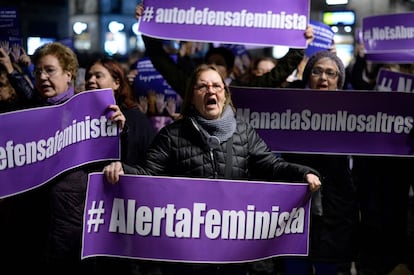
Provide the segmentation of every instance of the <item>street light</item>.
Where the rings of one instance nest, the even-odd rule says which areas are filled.
[[[325,0],[327,5],[341,5],[348,4],[348,0]]]

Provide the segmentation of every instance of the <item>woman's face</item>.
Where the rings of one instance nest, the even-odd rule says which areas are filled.
[[[225,93],[224,84],[218,72],[212,70],[208,70],[201,73],[195,85],[193,94],[192,103],[195,107],[198,112],[206,119],[216,119],[220,117],[223,111],[224,105],[226,100]]]
[[[312,68],[311,73],[309,80],[309,86],[311,89],[326,90],[338,90],[338,76],[339,70],[334,60],[333,60],[328,57],[324,57],[317,61]]]
[[[218,71],[222,74],[225,79],[229,77],[228,69],[226,63],[225,58],[222,56],[218,54],[212,54],[207,61],[207,64],[211,65],[215,65]]]
[[[0,101],[5,101],[10,100],[15,93],[15,91],[8,80],[7,75],[5,72],[0,72]]]
[[[45,55],[39,59],[38,64],[35,64],[35,79],[36,87],[38,91],[43,98],[50,98],[58,95],[63,93],[68,90],[71,84],[72,76],[71,72],[63,70],[57,58],[53,55]]]
[[[256,72],[256,76],[260,76],[272,70],[275,66],[275,65],[272,61],[268,60],[261,60],[257,65]]]
[[[112,88],[114,92],[115,91],[119,88],[119,81],[114,79],[109,72],[102,64],[97,63],[93,65],[87,73],[86,85],[86,89],[89,90],[95,89]]]

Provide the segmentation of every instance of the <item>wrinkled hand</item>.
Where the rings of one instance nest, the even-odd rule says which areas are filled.
[[[122,167],[122,163],[118,161],[114,162],[113,162],[108,165],[104,167],[103,172],[106,178],[109,183],[114,184],[118,182],[121,175],[124,175],[124,172]]]
[[[113,111],[113,112],[110,118],[108,118],[112,121],[119,123],[121,131],[124,128],[126,120],[125,116],[123,114],[120,109],[118,105],[112,104],[114,105],[109,105],[108,108]]]
[[[321,182],[318,176],[314,174],[310,173],[309,172],[306,176],[306,180],[309,185],[309,188],[311,192],[314,192],[320,189],[321,185]]]

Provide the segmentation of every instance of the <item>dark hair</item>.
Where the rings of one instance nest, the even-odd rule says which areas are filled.
[[[114,91],[115,100],[120,107],[123,107],[128,109],[133,108],[137,108],[138,104],[127,79],[124,69],[120,65],[116,60],[107,57],[103,57],[94,61],[87,67],[85,77],[85,82],[90,78],[89,72],[92,66],[96,64],[100,64],[107,69],[113,79],[119,81],[119,88]]]
[[[219,55],[223,57],[225,61],[228,73],[229,72],[231,72],[234,66],[235,61],[235,57],[234,53],[230,49],[223,47],[211,47],[207,52],[204,59],[205,61],[205,63],[209,64],[210,63],[209,60],[213,55]]]
[[[334,53],[329,51],[330,50],[324,50],[316,53],[311,56],[307,62],[303,72],[303,82],[306,86],[308,84],[311,73],[311,71],[313,67],[317,61],[323,58],[329,58],[335,62],[338,68],[338,80],[337,85],[338,89],[342,89],[344,85],[345,81],[345,69],[343,63],[339,57]]]
[[[223,77],[214,65],[202,64],[197,66],[192,75],[188,84],[183,101],[181,109],[181,113],[182,117],[187,117],[191,115],[193,111],[192,100],[194,93],[194,88],[196,85],[197,81],[202,73],[211,70],[217,72],[220,76],[223,85],[224,85],[226,101],[224,107],[229,105],[235,110],[231,97],[230,88],[227,86]]]

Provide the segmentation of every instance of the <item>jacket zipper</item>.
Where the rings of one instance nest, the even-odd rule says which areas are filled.
[[[213,149],[210,148],[209,150],[212,164],[212,166],[215,180],[216,179],[218,178],[218,173],[215,160]]]

